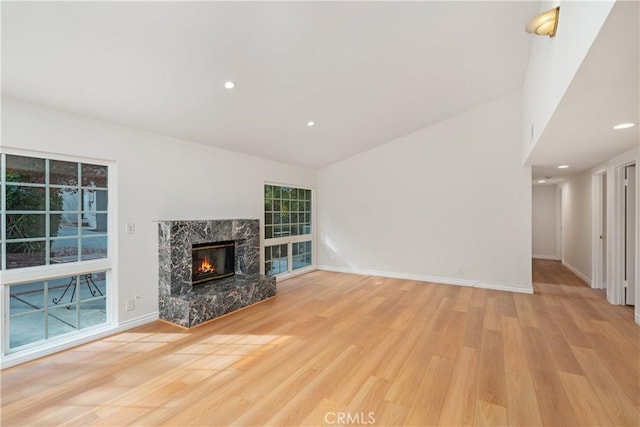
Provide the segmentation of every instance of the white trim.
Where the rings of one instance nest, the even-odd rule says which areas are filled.
[[[534,254],[533,253],[532,258],[537,259],[550,260],[554,260],[558,261],[561,259],[556,255],[548,255]]]
[[[605,240],[608,236],[607,231],[607,223],[603,230],[602,223],[604,219],[602,214],[603,208],[609,204],[606,202],[604,207],[602,202],[603,196],[603,192],[606,193],[606,189],[603,185],[603,177],[608,180],[608,178],[606,170],[600,170],[592,174],[592,213],[591,230],[592,274],[592,281],[591,286],[596,289],[606,289],[606,281],[603,277],[602,264],[607,260],[607,253],[602,251],[603,243],[602,235]]]
[[[112,269],[113,263],[109,258],[103,259],[77,262],[64,264],[55,264],[43,266],[30,267],[8,270],[0,273],[0,283],[4,285],[13,285],[42,280],[49,280],[76,275],[109,270]]]
[[[571,271],[591,286],[592,282],[588,277],[576,268],[570,264],[563,260],[562,265],[569,269]]]
[[[109,336],[158,320],[159,316],[159,312],[155,312],[121,323],[115,327],[106,326],[96,329],[89,335],[78,337],[68,338],[47,346],[40,346],[30,351],[27,350],[8,355],[0,358],[0,370],[7,368],[74,347],[84,344]]]
[[[286,280],[317,270],[317,268],[313,265],[299,269],[291,271],[293,272],[280,274],[275,276],[278,283],[282,281]]]
[[[639,313],[636,305],[635,320],[635,322],[638,324],[640,324],[640,311]]]
[[[317,270],[356,274],[361,275],[394,278],[426,282],[471,287],[520,293],[533,294],[533,288],[530,286],[527,288],[498,284],[484,283],[478,281],[463,279],[450,278],[417,274],[390,272],[374,270],[346,267],[341,267],[325,265],[318,265]]]

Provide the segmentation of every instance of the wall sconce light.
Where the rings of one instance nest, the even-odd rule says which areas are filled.
[[[550,37],[554,37],[557,29],[559,12],[559,6],[556,7],[542,13],[541,13],[529,21],[525,29],[529,33],[534,33],[538,35],[547,35]]]

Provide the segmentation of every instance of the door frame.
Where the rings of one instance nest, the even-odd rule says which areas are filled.
[[[620,305],[624,303],[624,286],[623,282],[624,254],[624,168],[631,164],[636,164],[636,208],[640,199],[640,174],[637,170],[640,158],[640,149],[636,148],[611,159],[593,170],[592,179],[597,179],[593,176],[607,172],[607,206],[606,210],[607,216],[607,300],[612,304]],[[592,271],[598,260],[593,254],[593,249],[597,244],[596,211],[599,208],[594,184],[591,201],[592,207]],[[636,227],[636,278],[640,277],[640,227]],[[640,280],[636,280],[635,322],[640,325]],[[640,223],[640,209],[636,209],[636,224]],[[597,277],[594,273],[593,278]]]
[[[609,191],[603,184],[603,177],[607,177],[606,184],[608,186],[609,181],[606,167],[595,171],[592,175],[592,276],[591,287],[598,289],[605,289],[608,281],[609,262],[607,256],[610,251],[603,251],[602,242],[600,236],[608,237],[608,226],[610,219],[608,209],[610,204],[606,200],[607,213],[606,217],[607,223],[603,226],[603,188],[608,199]],[[602,269],[603,264],[606,264],[607,277],[604,277]]]

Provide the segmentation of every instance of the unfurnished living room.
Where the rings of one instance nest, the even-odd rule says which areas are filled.
[[[640,212],[640,175],[636,168],[640,155],[640,4],[635,1],[253,1],[1,1],[0,275],[0,423],[4,426],[277,426],[640,425]]]

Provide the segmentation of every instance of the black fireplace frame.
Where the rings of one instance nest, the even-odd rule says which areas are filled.
[[[191,273],[192,285],[199,285],[208,282],[230,277],[235,275],[235,247],[236,243],[233,239],[228,241],[210,242],[206,243],[192,244],[192,264]],[[222,274],[204,275],[197,279],[195,278],[199,276],[194,276],[194,268],[193,264],[196,259],[196,252],[204,250],[219,249],[221,248],[227,248],[227,259],[225,259],[225,265],[229,266],[231,271]],[[231,250],[229,255],[229,249]]]

